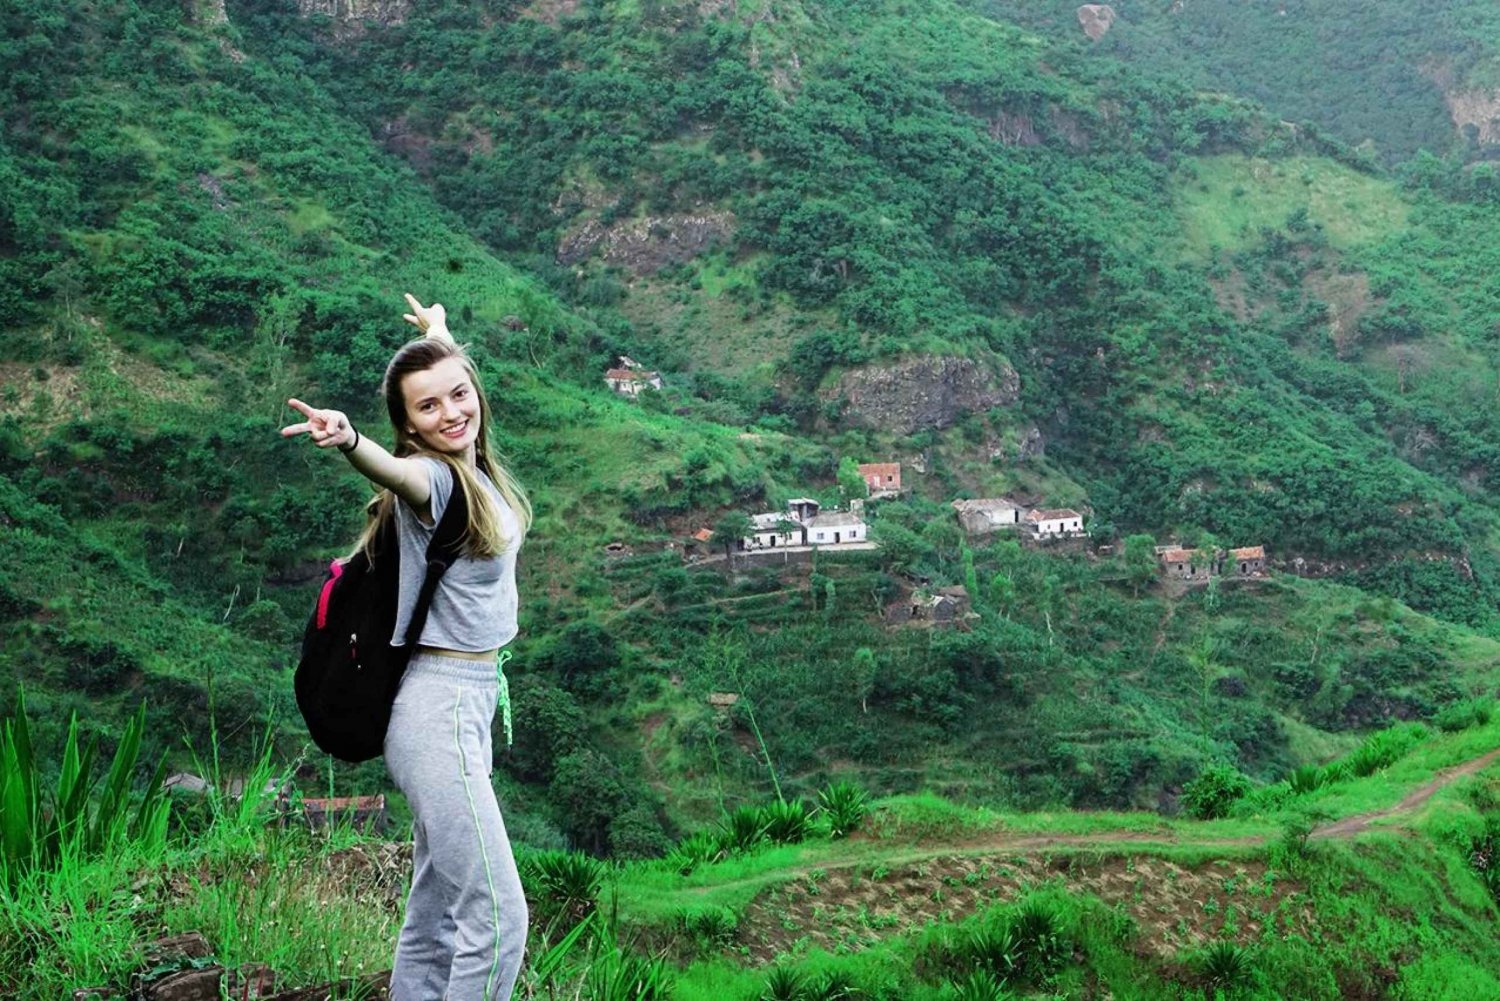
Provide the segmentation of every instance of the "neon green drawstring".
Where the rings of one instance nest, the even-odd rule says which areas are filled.
[[[497,702],[502,714],[502,720],[507,748],[513,745],[512,715],[507,680],[503,672],[503,667],[513,657],[510,650],[501,650],[497,662],[498,697]]]

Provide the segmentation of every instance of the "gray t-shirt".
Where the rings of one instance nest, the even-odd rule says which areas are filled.
[[[500,513],[503,531],[510,544],[503,554],[487,558],[460,557],[447,571],[436,590],[419,644],[471,653],[501,648],[517,634],[516,556],[520,541],[519,519],[481,469],[477,474]],[[426,549],[452,493],[454,472],[441,460],[421,457],[417,458],[429,471],[431,525],[425,525],[405,500],[397,500],[396,512],[400,554],[398,613],[391,645],[402,645],[425,574]]]

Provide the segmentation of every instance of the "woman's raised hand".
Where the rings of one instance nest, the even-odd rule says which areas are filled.
[[[405,298],[412,312],[403,315],[404,319],[415,326],[429,337],[441,337],[452,339],[447,327],[445,307],[438,303],[425,307],[410,293],[406,293]]]
[[[307,420],[281,428],[282,437],[289,437],[300,434],[308,434],[313,442],[320,447],[335,447],[354,442],[356,433],[344,412],[327,409],[316,409],[297,399],[290,399],[287,404],[303,415]]]

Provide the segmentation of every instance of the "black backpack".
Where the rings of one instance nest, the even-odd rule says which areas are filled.
[[[373,560],[362,550],[347,559],[334,561],[304,633],[301,654],[294,678],[295,698],[315,744],[323,751],[346,762],[362,762],[381,755],[392,706],[405,669],[421,635],[434,593],[443,575],[461,553],[460,540],[467,528],[468,506],[461,482],[455,475],[452,494],[426,550],[426,575],[402,646],[391,644],[397,616],[400,556],[395,515],[386,518],[375,539]]]

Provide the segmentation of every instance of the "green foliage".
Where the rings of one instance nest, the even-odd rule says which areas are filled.
[[[1205,768],[1183,789],[1183,805],[1190,815],[1199,819],[1214,819],[1226,816],[1234,803],[1250,791],[1250,780],[1232,766],[1224,763],[1214,763]]]
[[[689,874],[702,864],[710,864],[726,857],[718,832],[710,830],[696,832],[682,839],[666,856],[665,863],[672,869],[683,875]]]
[[[846,837],[862,824],[868,812],[868,796],[864,789],[849,780],[840,780],[829,784],[818,793],[819,808],[827,816],[833,838]]]
[[[70,721],[55,788],[48,790],[45,776],[49,770],[37,759],[30,732],[24,699],[18,698],[14,715],[0,723],[0,850],[0,882],[11,888],[31,870],[75,863],[92,856],[121,850],[131,843],[148,852],[161,847],[166,836],[171,804],[161,789],[166,762],[159,763],[138,802],[132,803],[135,771],[147,718],[143,705],[122,732],[105,775],[95,773],[99,748],[97,736],[83,746],[76,715]]]
[[[1227,992],[1232,992],[1247,985],[1253,976],[1252,956],[1247,949],[1228,941],[1218,941],[1204,949],[1199,960],[1201,974],[1210,987]]]
[[[761,810],[761,819],[765,836],[772,844],[793,844],[801,842],[810,834],[811,822],[806,806],[799,800],[777,801],[766,804]]]
[[[1458,701],[1440,710],[1433,718],[1433,724],[1440,730],[1446,732],[1455,732],[1472,727],[1487,725],[1495,714],[1495,699],[1488,697],[1478,697],[1471,699]]]
[[[1428,737],[1428,731],[1420,724],[1413,723],[1397,726],[1370,734],[1356,751],[1339,764],[1356,778],[1367,776],[1395,762]]]
[[[753,850],[767,838],[771,812],[748,804],[737,808],[723,819],[718,827],[718,847],[724,855],[742,854]]]
[[[791,967],[777,966],[771,969],[767,975],[764,988],[759,997],[761,1001],[808,1001],[808,986],[802,973]]]
[[[550,852],[522,853],[518,859],[523,885],[534,893],[531,902],[546,924],[559,926],[564,932],[595,911],[600,890],[609,871],[605,863],[578,852]]]
[[[968,977],[954,984],[956,1001],[1010,1001],[1014,996],[1002,986],[1004,982],[984,968],[971,972]]]

